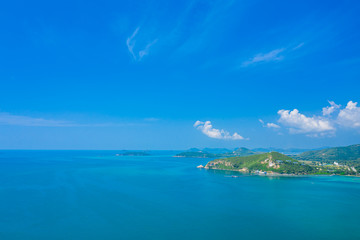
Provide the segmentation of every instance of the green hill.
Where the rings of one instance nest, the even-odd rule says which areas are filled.
[[[340,162],[345,161],[352,161],[359,160],[360,162],[360,144],[355,144],[357,145],[353,145],[345,147],[336,147],[313,151],[308,151],[300,154],[296,156],[296,159],[301,160],[311,161],[330,162],[336,161]]]
[[[273,152],[273,151],[282,153],[288,155],[293,155],[302,153],[307,151],[316,150],[321,150],[319,149],[309,149],[291,148],[280,148],[271,147],[267,148],[259,148],[251,149],[252,151],[257,152]],[[320,148],[323,149],[325,148]]]
[[[236,156],[243,156],[252,155],[256,153],[256,152],[253,151],[249,149],[242,147],[236,149],[231,153],[234,154]]]
[[[233,157],[220,159],[216,159],[212,161],[208,162],[205,168],[208,169],[230,170],[254,173],[281,174],[293,174],[297,175],[316,174],[335,174],[344,175],[357,174],[347,166],[335,166],[331,165],[327,166],[318,166],[307,164],[280,153],[276,152],[272,152],[270,153],[266,153],[247,156],[239,157]]]

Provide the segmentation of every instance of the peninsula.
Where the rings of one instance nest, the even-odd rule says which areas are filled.
[[[228,170],[233,171],[237,171],[256,174],[261,174],[276,175],[280,174],[295,175],[357,175],[358,171],[355,167],[352,167],[335,162],[331,164],[322,164],[318,162],[297,160],[289,156],[276,152],[272,152],[268,153],[265,153],[239,157],[233,157],[216,159],[209,162],[203,167],[207,169]]]

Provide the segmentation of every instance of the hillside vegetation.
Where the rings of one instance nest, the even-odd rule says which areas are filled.
[[[300,160],[313,161],[320,161],[324,162],[333,161],[347,161],[360,160],[360,144],[356,144],[358,145],[353,145],[345,147],[336,147],[313,151],[308,151],[300,154],[296,156],[296,159]]]
[[[297,175],[316,174],[330,174],[349,175],[353,175],[357,173],[346,166],[318,166],[307,164],[304,162],[296,160],[290,157],[280,153],[276,152],[272,152],[270,153],[266,153],[240,157],[233,157],[220,159],[216,159],[207,163],[205,167],[207,169],[232,170],[245,172],[256,173],[271,174],[275,173],[282,174],[293,174]]]

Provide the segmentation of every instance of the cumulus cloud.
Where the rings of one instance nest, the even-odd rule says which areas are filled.
[[[244,67],[257,63],[261,62],[278,61],[283,59],[283,56],[280,56],[280,52],[281,53],[285,51],[285,48],[280,48],[282,49],[276,49],[264,54],[262,53],[258,54],[249,60],[242,63],[243,68]]]
[[[339,124],[346,127],[355,128],[359,128],[360,126],[360,107],[357,107],[357,102],[349,101],[344,109],[341,109],[338,115],[337,120],[338,124]]]
[[[334,112],[341,107],[341,105],[337,105],[334,101],[328,101],[330,105],[331,106],[324,107],[322,110],[323,116],[327,116],[332,114]]]
[[[332,136],[338,128],[344,127],[347,128],[360,129],[360,107],[357,106],[357,102],[349,101],[344,109],[340,104],[337,104],[333,101],[329,101],[330,106],[322,108],[322,116],[316,116],[309,117],[302,114],[296,109],[292,110],[279,110],[278,113],[280,116],[278,122],[284,126],[289,127],[290,133],[304,133],[310,136]],[[261,121],[264,127],[266,126],[262,120]]]
[[[140,28],[138,27],[137,27],[130,37],[127,38],[126,43],[128,50],[132,57],[135,61],[139,61],[145,56],[149,54],[150,47],[156,43],[157,41],[157,39],[154,40],[147,44],[146,45],[144,48],[138,51],[136,51],[134,50],[136,42],[136,39],[135,39],[138,34]]]
[[[231,135],[229,132],[222,129],[214,129],[210,121],[206,121],[204,122],[200,121],[196,121],[193,126],[197,129],[199,130],[206,135],[211,138],[221,139],[232,140],[244,140],[244,137],[235,132],[235,133]]]
[[[272,128],[282,128],[280,126],[274,123],[266,123],[261,119],[259,119],[259,121],[262,125],[263,127]]]
[[[291,111],[289,110],[279,110],[278,113],[280,116],[279,123],[283,124],[288,127],[290,128],[290,133],[318,133],[331,132],[335,131],[335,127],[333,125],[330,120],[316,116],[310,117],[305,116],[305,115],[300,113],[297,109],[295,109]]]

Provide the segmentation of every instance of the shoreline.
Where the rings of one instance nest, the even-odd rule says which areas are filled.
[[[266,174],[260,173],[254,173],[247,171],[241,170],[243,169],[237,170],[221,169],[213,168],[211,169],[205,166],[206,167],[199,167],[199,166],[196,168],[201,169],[210,170],[223,171],[227,171],[241,173],[245,174],[249,176],[260,176],[277,177],[310,177],[314,176],[323,177],[342,176],[347,177],[360,177],[360,175],[341,175],[333,174],[329,175],[323,174],[290,174],[274,173],[269,173],[267,172]]]

